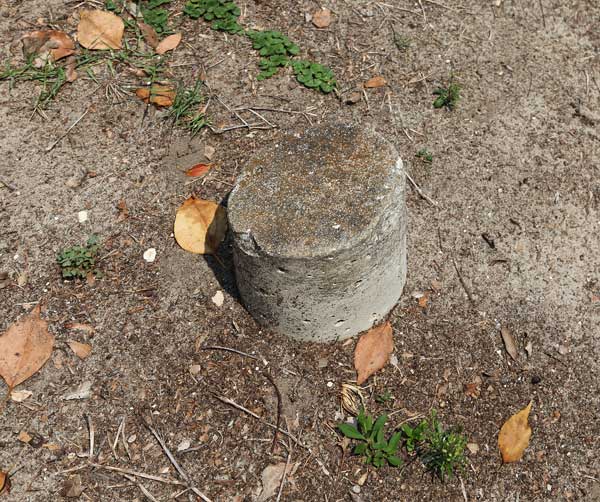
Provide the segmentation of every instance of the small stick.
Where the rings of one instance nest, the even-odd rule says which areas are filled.
[[[212,502],[211,500],[193,485],[189,476],[181,467],[167,446],[162,438],[157,432],[150,424],[146,423],[146,426],[150,431],[159,443],[171,463],[186,482],[188,487],[199,497],[206,502]]]
[[[273,453],[275,449],[277,442],[278,436],[278,432],[280,428],[281,419],[282,399],[281,393],[276,384],[270,373],[265,371],[264,373],[266,378],[267,378],[274,388],[276,392],[277,400],[277,418],[276,427],[274,435],[271,449],[271,453]]]
[[[172,480],[158,476],[153,475],[127,469],[99,464],[91,462],[88,465],[92,467],[126,474],[167,484],[182,486],[187,486],[183,482],[176,480]],[[61,472],[67,472],[66,470]]]
[[[88,107],[82,115],[77,119],[72,124],[63,135],[58,138],[58,139],[45,149],[46,153],[50,152],[61,140],[65,138],[76,125],[84,118],[86,114],[90,111],[91,107]]]
[[[422,198],[431,204],[432,205],[437,207],[438,203],[425,194],[408,173],[409,172],[405,172],[406,177],[407,177],[415,189]]]
[[[544,29],[547,29],[546,22],[545,14],[542,0],[538,0],[539,5],[541,10],[542,18]]]
[[[140,490],[146,498],[147,498],[152,502],[158,502],[158,501],[148,490],[143,484],[137,481],[136,480],[133,476],[126,474],[122,474],[125,478],[134,483],[138,486]]]
[[[455,9],[440,3],[433,0],[422,0],[425,1],[427,3],[446,9],[453,12],[457,12],[456,11]]]
[[[17,190],[16,186],[12,184],[6,180],[4,178],[0,177],[0,183],[2,183],[9,191],[13,192]]]
[[[465,282],[454,258],[452,258],[454,267],[457,274],[460,282],[462,286],[465,291],[470,302],[471,302],[474,306],[475,302],[469,288],[468,287]]]
[[[258,360],[259,358],[255,356],[232,348],[220,346],[203,346],[202,345],[201,350],[220,350],[234,353],[240,355],[248,357],[253,359]]]
[[[85,416],[88,427],[89,435],[89,451],[88,455],[89,459],[92,459],[94,455],[94,447],[95,431],[93,423],[91,418],[89,414],[86,414]]]
[[[127,455],[130,460],[131,460],[131,455],[129,451],[127,440],[125,436],[125,422],[126,416],[124,416],[122,421],[121,436],[123,445]]]
[[[279,502],[281,498],[283,487],[284,486],[286,477],[290,462],[291,454],[291,444],[288,448],[288,453],[284,470],[279,487],[278,494],[275,502]]]

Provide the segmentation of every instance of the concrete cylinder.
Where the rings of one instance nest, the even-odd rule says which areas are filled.
[[[392,144],[371,129],[363,126],[328,125],[312,127],[302,132],[280,137],[249,160],[229,198],[228,215],[233,236],[236,280],[243,303],[255,320],[266,328],[299,340],[325,342],[345,339],[366,330],[386,316],[399,299],[406,279],[406,235],[405,176],[401,159]]]

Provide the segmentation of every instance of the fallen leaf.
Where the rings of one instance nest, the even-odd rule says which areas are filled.
[[[76,69],[77,64],[77,60],[75,56],[69,56],[66,61],[66,67],[65,65],[66,73],[66,79],[68,82],[72,82],[76,80],[78,76]]]
[[[205,174],[211,169],[212,165],[213,164],[208,164],[200,163],[188,169],[185,173],[187,176],[194,177],[200,176]]]
[[[299,464],[298,463],[292,464],[288,464],[286,469],[285,461],[267,466],[262,472],[261,477],[262,489],[256,500],[259,502],[264,502],[276,494],[281,483],[284,473],[288,476],[292,476],[295,472]]]
[[[92,350],[92,346],[88,344],[72,340],[68,340],[67,343],[71,349],[75,354],[75,355],[81,359],[85,359],[91,354]]]
[[[375,76],[370,79],[363,84],[364,88],[377,88],[382,87],[387,85],[387,82],[384,77],[380,76]]]
[[[12,325],[0,338],[0,375],[5,381],[11,393],[13,388],[35,374],[45,363],[51,355],[55,337],[48,332],[48,323],[40,318],[40,312],[41,308],[39,304],[27,315]]]
[[[331,11],[326,8],[322,8],[314,13],[312,16],[312,23],[318,28],[324,28],[328,27],[331,23]]]
[[[32,396],[33,392],[28,390],[21,390],[19,391],[12,391],[10,395],[11,400],[15,402],[22,402]]]
[[[11,482],[9,476],[8,472],[0,471],[0,495],[6,492],[7,494],[10,493]]]
[[[206,145],[204,148],[204,156],[209,160],[211,160],[215,153],[216,149],[213,147],[209,145]]]
[[[22,442],[25,443],[29,443],[33,439],[31,435],[27,432],[23,430],[19,432],[17,439]]]
[[[78,387],[69,391],[62,396],[62,399],[67,400],[80,400],[87,399],[91,397],[91,393],[92,381],[86,381],[81,383]]]
[[[147,44],[154,49],[159,45],[159,39],[155,29],[151,26],[143,22],[138,21],[138,26],[143,37]]]
[[[357,344],[354,355],[354,364],[358,374],[357,379],[357,384],[360,385],[368,379],[374,373],[385,366],[394,348],[393,339],[393,330],[389,321],[372,328],[365,334],[361,336]]]
[[[94,333],[94,328],[91,326],[87,324],[72,322],[73,323],[68,323],[64,326],[68,329],[83,331],[90,333]]]
[[[177,92],[171,87],[156,84],[150,87],[139,88],[135,91],[137,97],[141,99],[146,103],[150,103],[160,107],[167,107],[172,106]]]
[[[41,31],[34,31],[25,35],[21,40],[23,48],[23,52],[26,57],[36,56],[34,60],[34,66],[40,68],[44,66],[48,60],[55,61],[71,55],[75,52],[75,45],[73,39],[64,32],[55,30],[45,30]]]
[[[482,380],[480,376],[476,375],[472,382],[465,385],[464,390],[464,394],[475,399],[480,396]]]
[[[221,206],[211,201],[201,200],[192,196],[181,205],[177,212],[174,225],[174,233],[177,243],[184,249],[193,253],[204,254],[214,254],[227,233],[227,223],[226,210]]]
[[[65,481],[60,493],[61,496],[69,498],[78,498],[83,493],[84,489],[82,485],[81,476],[77,474],[71,477]]]
[[[421,308],[425,308],[426,307],[429,300],[429,292],[424,292],[418,299],[418,303]]]
[[[512,359],[516,361],[518,357],[518,350],[513,336],[510,331],[505,327],[501,327],[501,335],[507,352],[511,357]]]
[[[80,20],[77,30],[77,40],[84,48],[95,50],[120,49],[124,31],[124,22],[120,17],[110,12],[101,10],[82,10],[80,14]]]
[[[117,220],[118,222],[123,221],[129,217],[129,213],[127,205],[125,200],[122,199],[118,202],[117,207],[118,211],[119,209],[119,215]]]
[[[508,463],[518,461],[522,456],[529,443],[532,432],[531,428],[528,423],[528,419],[532,406],[532,400],[528,406],[509,418],[503,425],[499,433],[498,439],[498,443],[502,456],[503,462]]]
[[[170,35],[163,39],[156,47],[155,52],[160,55],[161,55],[176,48],[181,41],[182,37],[182,33],[176,33],[171,35]]]
[[[476,443],[467,443],[466,446],[470,453],[474,455],[478,453],[480,448],[478,444]]]

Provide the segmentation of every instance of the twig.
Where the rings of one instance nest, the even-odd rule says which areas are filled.
[[[89,434],[89,450],[88,457],[91,461],[94,455],[94,449],[95,431],[93,423],[91,418],[89,414],[86,414],[85,416],[88,428]]]
[[[288,469],[290,464],[291,454],[291,445],[289,445],[288,449],[288,453],[285,466],[284,469],[278,491],[278,496],[277,494],[276,502],[280,501]]]
[[[126,416],[123,416],[122,422],[121,433],[122,442],[127,455],[130,460],[131,460],[131,455],[129,451],[127,440],[125,436],[125,424]]]
[[[278,431],[280,428],[281,417],[282,403],[282,397],[280,391],[277,386],[270,372],[265,371],[264,373],[266,378],[267,378],[274,388],[276,392],[277,400],[277,418],[276,427],[274,435],[271,449],[271,453],[273,453],[275,449],[277,443],[278,435]]]
[[[0,178],[0,183],[2,183],[8,190],[12,192],[17,190],[16,186],[12,184],[5,179],[1,177]]]
[[[61,140],[65,138],[76,125],[84,118],[86,114],[90,111],[91,107],[88,107],[81,116],[77,119],[73,123],[62,136],[61,135],[58,139],[45,149],[46,153],[50,152]]]
[[[461,485],[461,489],[463,497],[465,502],[469,502],[468,499],[468,498],[464,484],[462,477],[459,476],[460,481]]]
[[[425,200],[429,203],[434,206],[438,206],[438,203],[425,194],[408,173],[409,172],[405,172],[405,174],[407,178],[411,183],[419,195]]]
[[[192,481],[188,474],[184,471],[175,458],[160,435],[158,433],[149,423],[146,423],[146,426],[150,431],[159,443],[161,447],[171,463],[175,468],[184,481],[186,481],[188,487],[199,497],[206,502],[213,502],[192,484]]]
[[[215,398],[222,402],[235,408],[251,416],[267,426],[277,430],[292,440],[297,445],[310,451],[309,447],[303,444],[294,436],[288,432],[283,429],[279,428],[275,425],[268,422],[258,415],[246,408],[230,399],[226,397],[213,394]]]
[[[185,486],[187,485],[180,481],[176,480],[172,480],[158,476],[153,475],[127,469],[99,464],[91,462],[88,465],[92,467],[126,474],[154,481],[172,485]]]
[[[202,350],[220,350],[230,352],[257,360],[259,359],[258,357],[232,348],[220,346],[203,346],[199,348]]]
[[[146,498],[147,498],[152,502],[158,502],[158,501],[148,490],[143,484],[137,481],[136,480],[133,476],[126,474],[122,474],[125,478],[134,483],[138,486],[140,490]]]
[[[538,0],[539,5],[540,7],[544,29],[547,29],[546,22],[545,14],[542,0]]]
[[[440,3],[433,0],[422,0],[425,2],[448,10],[453,12],[457,12],[456,11],[455,9]]]
[[[471,303],[471,304],[475,305],[475,302],[472,295],[470,290],[463,278],[461,273],[454,258],[452,258],[453,264],[456,272],[458,276],[460,282],[467,295],[468,298]]]

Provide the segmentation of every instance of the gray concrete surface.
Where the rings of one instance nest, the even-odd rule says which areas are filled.
[[[399,299],[406,279],[406,233],[405,178],[402,162],[394,146],[370,129],[361,126],[327,125],[282,137],[251,159],[230,196],[228,213],[234,238],[234,256],[237,283],[244,305],[257,321],[266,328],[300,340],[326,342],[351,337],[369,328],[387,314]]]

